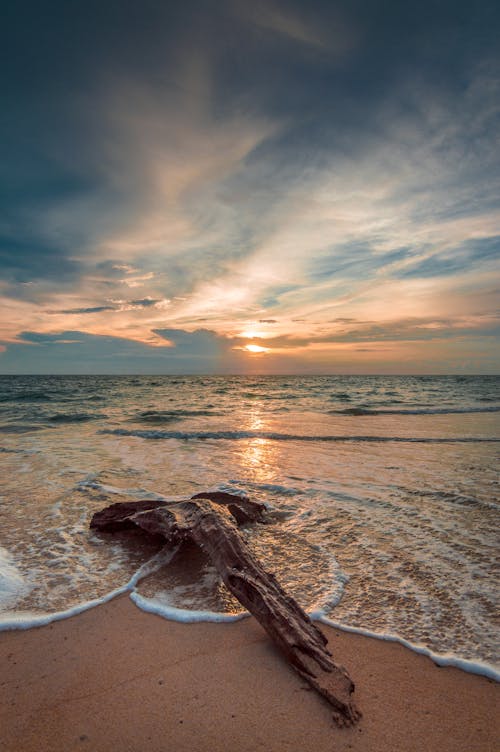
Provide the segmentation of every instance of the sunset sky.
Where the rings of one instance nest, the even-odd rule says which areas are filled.
[[[7,2],[2,22],[2,113],[0,119],[0,373],[499,373],[500,139],[500,7],[498,2],[373,2],[369,0],[203,1]]]

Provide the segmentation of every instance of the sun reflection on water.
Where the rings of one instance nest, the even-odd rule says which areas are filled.
[[[277,456],[276,443],[266,438],[258,436],[241,443],[241,460],[242,466],[250,472],[254,481],[261,482],[268,482],[274,478],[276,474]],[[259,404],[254,404],[248,414],[246,424],[242,426],[245,430],[259,432],[267,431],[270,427],[264,415],[263,405]]]

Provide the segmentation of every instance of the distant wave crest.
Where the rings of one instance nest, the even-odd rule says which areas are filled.
[[[439,415],[456,414],[479,413],[500,412],[500,406],[480,407],[448,408],[439,408],[435,407],[431,408],[387,409],[386,408],[378,409],[367,408],[360,406],[358,407],[353,407],[337,410],[328,410],[329,414],[356,416],[404,415]]]
[[[299,435],[260,431],[194,431],[190,432],[176,431],[144,430],[119,429],[102,429],[98,433],[119,436],[129,436],[154,440],[170,439],[185,440],[230,440],[263,439],[279,441],[338,442],[400,442],[423,443],[460,443],[483,442],[500,442],[500,438],[470,437],[453,437],[449,438],[433,437],[413,437],[330,435]]]
[[[178,421],[190,417],[201,417],[216,416],[221,414],[207,407],[206,409],[195,409],[191,410],[187,409],[163,410],[148,410],[139,412],[132,420],[136,421],[154,424],[159,424]]]

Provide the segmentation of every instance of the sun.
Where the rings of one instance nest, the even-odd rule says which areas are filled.
[[[268,348],[253,344],[247,344],[245,347],[246,350],[252,353],[265,353],[269,352],[269,348]]]

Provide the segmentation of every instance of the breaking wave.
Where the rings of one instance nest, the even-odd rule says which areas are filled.
[[[356,416],[400,415],[439,415],[456,414],[477,413],[500,412],[500,406],[483,407],[445,408],[420,408],[398,409],[372,409],[359,406],[338,410],[328,410],[329,414]]]
[[[196,431],[188,432],[180,431],[132,430],[117,428],[119,429],[102,429],[97,433],[121,436],[130,436],[154,440],[170,439],[185,440],[230,440],[263,439],[278,441],[336,442],[399,442],[422,443],[453,443],[500,442],[500,438],[492,437],[451,437],[447,438],[435,437],[409,437],[375,436],[362,435],[358,436],[342,435],[301,435],[249,430],[239,431]]]

